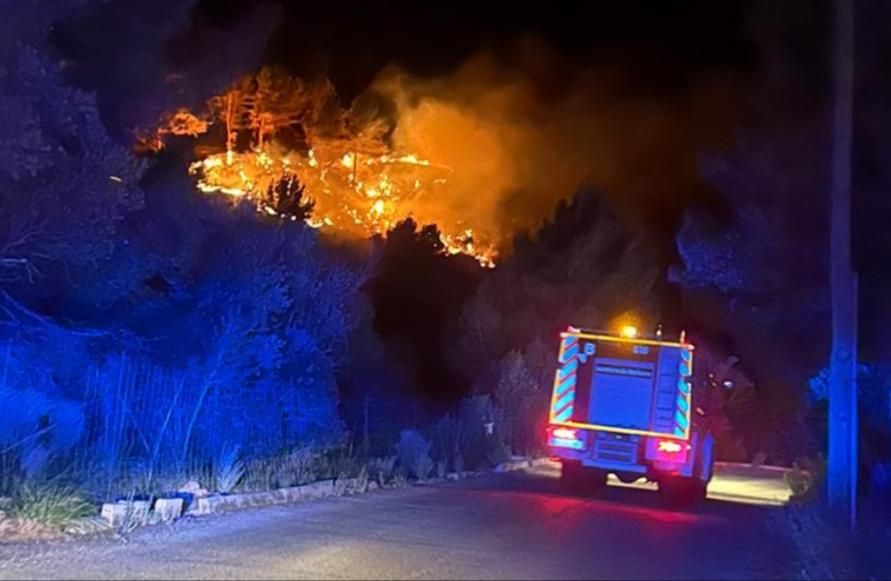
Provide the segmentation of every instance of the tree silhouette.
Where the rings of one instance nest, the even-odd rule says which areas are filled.
[[[267,191],[264,203],[276,215],[298,220],[305,220],[311,216],[314,205],[313,201],[304,197],[305,188],[294,176],[288,176],[272,184]]]

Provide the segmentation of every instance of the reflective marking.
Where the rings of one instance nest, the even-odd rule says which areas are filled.
[[[570,418],[573,410],[572,406],[568,406],[565,410],[561,411],[558,415],[555,416],[554,421],[564,421]]]
[[[574,391],[570,391],[561,397],[554,403],[553,408],[555,410],[560,410],[567,405],[572,403],[575,395]]]
[[[579,351],[579,347],[577,343],[566,349],[562,355],[560,363],[565,363],[571,360]]]
[[[578,367],[578,362],[574,359],[568,363],[558,370],[558,381],[562,382],[566,377],[575,372]]]
[[[575,386],[576,379],[574,376],[566,379],[563,383],[559,384],[555,390],[556,395],[558,398],[564,394],[568,390]]]

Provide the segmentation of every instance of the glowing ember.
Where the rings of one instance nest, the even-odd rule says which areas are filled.
[[[329,228],[356,236],[385,235],[387,231],[410,214],[401,209],[401,204],[414,201],[419,195],[435,195],[439,185],[446,183],[449,170],[413,156],[390,156],[357,158],[353,153],[326,160],[311,149],[304,155],[277,156],[273,151],[229,152],[211,155],[190,165],[190,173],[199,177],[197,188],[204,193],[217,193],[253,201],[260,211],[273,215],[277,214],[266,202],[269,192],[283,179],[296,177],[305,188],[304,196],[313,202],[312,216],[305,221],[313,228]],[[443,245],[448,255],[463,254],[473,256],[483,266],[494,267],[495,250],[490,247],[480,247],[474,243],[474,231],[459,225],[438,224]]]

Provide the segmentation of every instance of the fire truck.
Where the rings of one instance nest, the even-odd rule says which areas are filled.
[[[704,498],[713,472],[713,436],[698,428],[693,406],[692,380],[694,347],[682,335],[678,341],[665,341],[660,337],[640,338],[635,328],[628,326],[616,335],[570,327],[562,334],[550,407],[547,441],[551,455],[561,462],[561,482],[566,491],[576,493],[591,492],[606,485],[608,474],[614,474],[621,482],[632,483],[642,478],[657,483],[659,492],[672,504],[688,504]]]

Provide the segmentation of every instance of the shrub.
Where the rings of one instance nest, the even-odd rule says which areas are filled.
[[[240,488],[247,491],[266,491],[278,488],[305,484],[317,480],[324,463],[317,453],[309,446],[303,446],[281,455],[269,457],[253,458],[246,462]]]
[[[510,447],[499,438],[495,436],[491,436],[487,443],[486,460],[490,466],[495,467],[511,459]]]
[[[368,469],[369,477],[375,480],[381,487],[389,483],[394,479],[397,457],[396,455],[380,458],[371,458],[368,463]]]
[[[60,528],[75,519],[95,514],[95,507],[76,491],[70,488],[48,485],[32,486],[26,484],[13,499],[12,515],[21,519],[33,521],[54,527]]]
[[[407,474],[421,480],[427,478],[433,468],[433,461],[430,456],[430,452],[432,445],[418,432],[414,430],[405,430],[401,432],[399,441],[396,447],[397,454],[400,462]]]
[[[258,491],[266,491],[272,489],[273,476],[276,466],[268,459],[250,459],[245,466],[245,474],[242,480],[241,489],[247,491],[253,492]]]
[[[214,464],[214,477],[215,487],[217,491],[225,494],[232,492],[245,475],[245,465],[239,458],[240,450],[240,446],[234,446],[226,445],[222,449]]]
[[[340,476],[335,481],[335,489],[338,494],[357,494],[365,492],[368,488],[369,474],[366,466],[363,465],[355,476]]]
[[[319,472],[323,463],[311,446],[302,446],[291,451],[278,459],[274,475],[275,485],[282,487],[301,485],[312,482],[319,479]]]
[[[330,474],[334,479],[347,478],[354,478],[360,476],[367,468],[366,462],[357,454],[352,445],[344,447],[338,448],[331,451],[330,456]]]

